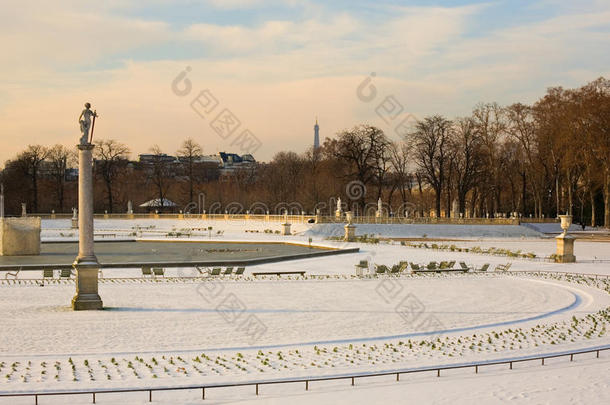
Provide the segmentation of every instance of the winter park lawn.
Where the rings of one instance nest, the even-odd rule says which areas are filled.
[[[610,282],[585,276],[568,277],[534,272],[540,270],[608,274],[609,243],[577,240],[575,250],[579,264],[560,265],[539,259],[553,252],[554,240],[532,228],[492,226],[481,228],[431,225],[424,231],[459,247],[500,248],[533,253],[538,257],[531,259],[401,246],[398,242],[373,244],[353,243],[346,246],[361,248],[359,253],[249,266],[244,276],[184,278],[199,275],[191,269],[167,269],[166,277],[142,279],[140,269],[106,269],[98,287],[106,310],[94,312],[73,312],[68,307],[74,292],[74,282],[63,280],[50,283],[26,282],[25,278],[42,278],[41,272],[21,272],[16,281],[0,283],[0,393],[180,386],[361,373],[514,358],[610,345],[607,330],[610,319]],[[215,389],[206,394],[208,403],[327,403],[416,402],[459,403],[512,401],[601,403],[610,400],[610,354],[602,351],[598,360],[594,355],[581,355],[574,362],[564,359],[549,360],[547,365],[520,363],[513,371],[504,366],[488,366],[475,375],[472,370],[449,371],[440,378],[428,373],[405,375],[398,384],[391,376],[359,380],[354,388],[345,380],[312,383],[307,393],[301,385],[264,386],[258,398],[251,387]],[[283,237],[274,233],[280,224],[256,222],[241,223],[188,220],[96,220],[96,233],[112,233],[116,237],[167,239],[194,227],[189,240],[240,241],[286,241],[307,243],[310,236],[316,245],[342,247],[346,244],[327,240],[338,232],[333,227],[294,223],[295,236]],[[423,264],[432,261],[463,261],[474,267],[512,263],[511,269],[528,273],[496,272],[441,275],[355,276],[354,265],[361,260],[392,266],[402,260]],[[422,227],[367,225],[357,232],[402,238],[421,237]],[[69,221],[43,221],[43,240],[74,240],[77,234],[69,229]],[[155,393],[155,403],[201,403],[200,393],[185,391]],[[149,399],[145,393],[99,395],[96,403],[145,403]],[[90,403],[92,397],[41,397],[38,403]],[[252,277],[252,272],[289,271],[306,271],[306,277]],[[0,398],[0,404],[33,403],[33,398]]]

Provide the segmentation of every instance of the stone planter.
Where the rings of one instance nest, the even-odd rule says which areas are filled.
[[[23,217],[19,218],[0,218],[0,255],[6,256],[39,255],[41,247],[41,218],[37,217]]]

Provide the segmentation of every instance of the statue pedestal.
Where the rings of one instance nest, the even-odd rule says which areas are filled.
[[[557,244],[557,248],[556,255],[557,256],[556,261],[560,263],[573,263],[577,260],[574,255],[574,244],[575,238],[572,236],[564,233],[556,237]]]
[[[335,217],[339,219],[340,218],[342,217],[342,211],[340,210],[336,210],[335,213]]]
[[[98,273],[100,265],[95,261],[80,262],[77,260],[73,266],[76,272],[76,293],[72,300],[72,306],[73,310],[99,310],[103,309],[103,303],[98,293]]]
[[[38,217],[22,217],[20,218],[0,218],[0,256],[40,255],[41,243],[41,219]]]
[[[356,240],[356,236],[355,232],[357,227],[351,224],[348,224],[344,226],[345,232],[344,236],[344,240],[348,242],[352,242]]]
[[[71,229],[78,229],[79,225],[78,227],[78,219],[76,219],[72,218],[71,221]]]
[[[283,223],[282,226],[282,235],[291,235],[291,224],[289,223]]]

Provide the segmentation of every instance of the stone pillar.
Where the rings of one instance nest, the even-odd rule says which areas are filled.
[[[79,253],[73,265],[76,271],[76,294],[72,300],[72,309],[77,310],[98,310],[103,308],[102,301],[98,293],[98,272],[100,265],[94,253],[94,228],[93,193],[92,152],[95,145],[78,145],[79,153],[79,190],[78,194],[79,198]]]
[[[560,263],[573,263],[577,260],[574,255],[574,237],[568,234],[569,229],[572,222],[572,216],[567,214],[565,215],[558,215],[561,220],[561,228],[563,229],[563,233],[556,237],[557,244],[556,261]]]
[[[557,245],[556,262],[561,263],[573,263],[577,261],[574,255],[574,244],[575,238],[571,235],[565,234],[567,233],[563,233],[556,237]]]
[[[284,219],[282,225],[282,235],[291,235],[291,225],[288,220],[288,212],[286,209],[284,212]]]
[[[356,233],[355,235],[356,228],[353,224],[349,223],[344,226],[345,231],[344,240],[348,242],[352,242],[356,240]]]

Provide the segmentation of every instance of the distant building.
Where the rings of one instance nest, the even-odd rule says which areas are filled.
[[[241,156],[233,153],[219,152],[220,164],[220,172],[221,176],[229,176],[234,174],[237,172],[245,170],[253,170],[256,166],[256,161],[253,156],[249,154],[241,155]]]
[[[155,162],[161,161],[169,163],[173,163],[177,161],[176,157],[165,154],[155,155],[157,154],[140,154],[139,157],[139,162],[142,163],[147,164],[151,164]]]
[[[319,127],[317,117],[316,118],[316,122],[314,126],[314,146],[313,144],[314,150],[315,150],[319,148],[320,146],[319,131]]]
[[[256,161],[251,154],[240,155],[233,153],[220,152],[216,155],[203,155],[198,157],[193,160],[193,173],[199,180],[208,181],[213,181],[223,177],[231,176],[241,171],[248,169],[254,169],[256,166]],[[183,157],[177,157],[164,154],[159,155],[149,154],[140,154],[139,160],[136,164],[139,168],[150,171],[155,163],[166,163],[170,176],[180,179],[185,178],[188,159]]]

